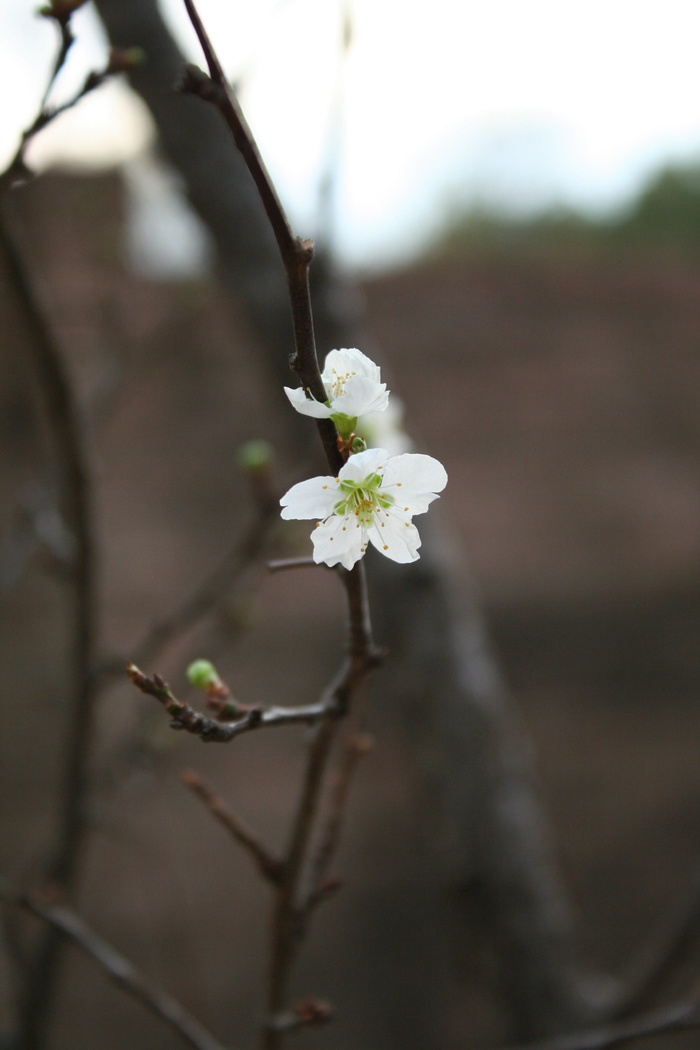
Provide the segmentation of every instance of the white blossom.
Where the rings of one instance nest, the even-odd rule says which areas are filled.
[[[341,416],[354,420],[368,413],[386,409],[389,395],[385,384],[380,382],[380,368],[360,351],[354,347],[330,351],[326,357],[322,378],[328,397],[328,403],[323,403],[306,396],[303,388],[284,388],[293,407],[302,414],[316,418],[329,418],[333,416]]]
[[[385,449],[369,449],[350,457],[341,469],[338,477],[320,476],[294,485],[281,499],[283,519],[319,519],[312,533],[314,561],[332,566],[340,564],[348,570],[363,556],[369,543],[386,556],[399,563],[413,562],[419,558],[420,536],[412,521],[413,516],[427,511],[429,505],[446,485],[447,475],[443,466],[431,456],[408,453],[392,457]]]

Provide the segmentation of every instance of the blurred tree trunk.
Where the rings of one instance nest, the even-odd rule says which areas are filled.
[[[372,568],[377,635],[391,646],[392,658],[382,677],[381,694],[408,727],[417,757],[437,748],[440,755],[440,796],[457,844],[451,875],[487,915],[499,957],[503,997],[513,1037],[524,1040],[570,1029],[590,1019],[592,1009],[574,958],[572,926],[566,897],[552,853],[547,825],[531,787],[527,745],[501,675],[491,653],[476,596],[438,521],[425,519],[420,526],[424,541],[421,562],[406,569],[379,558]],[[147,105],[158,127],[160,150],[181,176],[189,199],[213,237],[222,278],[246,310],[271,376],[278,384],[291,382],[286,360],[292,348],[291,319],[283,270],[272,235],[250,178],[217,113],[199,101],[171,91],[185,60],[161,19],[155,0],[94,0],[113,46],[143,46],[149,61],[132,73],[132,85]],[[416,1047],[434,1044],[446,971],[448,953],[441,941],[438,892],[428,901],[423,885],[415,912],[423,917],[416,927],[416,955],[427,961],[419,994],[395,1003],[391,988],[382,988],[383,1009],[399,1011]],[[311,268],[318,344],[322,348],[364,345],[352,307],[354,298],[323,257]]]

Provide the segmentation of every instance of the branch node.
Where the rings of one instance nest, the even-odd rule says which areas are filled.
[[[308,266],[312,260],[314,255],[315,245],[312,239],[296,237],[296,243],[299,256],[304,265]]]
[[[225,94],[222,88],[213,81],[209,75],[193,63],[186,63],[173,85],[173,89],[180,93],[193,95],[207,102],[220,105]]]

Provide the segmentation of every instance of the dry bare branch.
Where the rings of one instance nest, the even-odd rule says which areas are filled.
[[[222,799],[210,788],[199,774],[188,769],[181,774],[183,781],[192,792],[203,801],[210,812],[230,833],[237,842],[251,855],[262,875],[272,883],[278,883],[282,875],[282,864],[226,805]]]
[[[70,941],[92,958],[111,980],[153,1014],[165,1022],[194,1050],[225,1050],[224,1046],[217,1040],[174,998],[151,983],[122,955],[91,929],[72,911],[25,894],[15,894],[0,880],[0,897],[7,902],[23,909],[38,917],[61,937]]]

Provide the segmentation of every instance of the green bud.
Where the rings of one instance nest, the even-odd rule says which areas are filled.
[[[352,440],[351,447],[352,454],[361,452],[367,450],[367,445],[366,441],[362,438],[357,436]]]
[[[268,441],[261,439],[248,441],[239,449],[238,456],[238,462],[243,469],[250,472],[260,471],[266,469],[272,464],[274,457],[274,451],[272,446]]]
[[[220,682],[218,674],[214,666],[210,661],[203,659],[198,659],[191,663],[187,669],[187,677],[191,685],[206,692],[209,687]]]
[[[357,426],[357,417],[350,417],[342,413],[337,413],[330,417],[334,424],[338,433],[346,440],[350,438]]]

